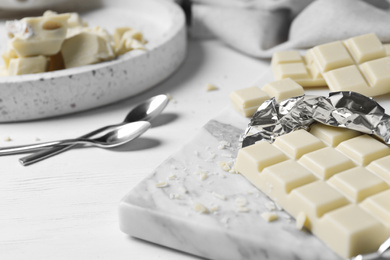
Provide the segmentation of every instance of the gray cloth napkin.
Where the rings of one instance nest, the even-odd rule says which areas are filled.
[[[386,0],[288,0],[192,0],[189,33],[191,37],[204,39],[213,37],[219,39],[228,45],[246,54],[261,58],[270,58],[277,51],[296,49],[306,49],[324,43],[337,40],[342,40],[350,37],[373,32],[384,42],[390,42],[390,3]]]

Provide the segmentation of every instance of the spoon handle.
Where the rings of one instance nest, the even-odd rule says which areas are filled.
[[[20,158],[19,161],[23,166],[27,166],[55,155],[59,154],[68,150],[75,146],[77,144],[68,144],[60,145],[62,144],[58,144],[46,149],[44,149],[35,153],[31,154],[31,155]],[[93,137],[99,133],[110,131],[113,128],[122,125],[123,123],[120,124],[107,126],[106,126],[93,131],[78,138],[76,139],[82,139],[89,138]]]
[[[76,145],[77,144],[72,144],[70,145],[57,145],[47,149],[42,150],[27,156],[20,158],[19,161],[23,166],[27,166],[34,163],[45,159],[55,155],[59,154],[72,148],[72,147]]]
[[[71,146],[71,144],[70,144],[72,140],[59,140],[61,141],[56,141],[44,142],[35,144],[16,146],[6,147],[0,148],[0,156],[7,155],[17,154],[22,153],[32,152],[46,148],[51,147],[60,147]],[[76,139],[89,138],[94,136],[98,133],[103,133],[118,125],[113,126],[112,124],[112,126],[108,126],[100,128],[82,136]]]
[[[16,146],[6,147],[0,148],[0,156],[5,155],[9,155],[21,153],[31,152],[42,149],[48,147],[57,145],[62,142],[60,141],[50,141],[52,142],[47,142],[35,144],[25,145],[20,146]]]

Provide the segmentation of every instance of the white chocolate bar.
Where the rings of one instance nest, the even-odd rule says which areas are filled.
[[[389,147],[371,136],[354,133],[354,131],[317,124],[313,128],[313,134],[302,129],[276,138],[275,142],[271,144],[265,141],[260,141],[250,146],[240,149],[238,155],[235,166],[235,170],[243,175],[258,188],[267,195],[297,220],[297,226],[303,225],[319,238],[330,248],[344,258],[349,258],[360,254],[373,253],[390,235],[390,151]]]
[[[290,78],[286,78],[286,79],[279,80],[268,83],[262,87],[262,90],[267,93],[270,97],[275,97],[276,101],[279,102],[285,99],[293,97],[300,96],[304,94],[304,91],[302,87]]]
[[[259,88],[255,86],[253,87],[252,87],[241,89],[235,91],[230,94],[230,99],[232,102],[235,109],[241,114],[247,117],[249,117],[253,115],[261,104],[270,97],[263,91]]]
[[[372,33],[350,38],[344,41],[337,41],[324,44],[314,47],[306,52],[304,57],[300,56],[298,51],[281,52],[275,53],[272,59],[272,66],[275,79],[280,79],[290,77],[298,83],[305,87],[321,86],[321,84],[317,84],[317,79],[324,79],[322,86],[328,86],[331,91],[352,91],[360,93],[367,96],[376,96],[388,93],[390,92],[390,46],[382,44],[376,35]]]

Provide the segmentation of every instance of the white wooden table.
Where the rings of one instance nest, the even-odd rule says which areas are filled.
[[[21,166],[17,160],[20,155],[0,157],[0,259],[149,259],[198,259],[192,256],[130,237],[120,231],[118,225],[118,203],[127,192],[170,155],[176,151],[210,119],[231,103],[228,98],[230,92],[237,89],[251,86],[268,67],[270,61],[260,60],[246,56],[229,48],[217,41],[190,41],[189,43],[188,55],[181,67],[174,75],[149,91],[137,96],[112,105],[85,112],[57,118],[36,121],[4,124],[0,124],[0,146],[18,145],[28,143],[76,137],[96,128],[111,123],[120,122],[134,104],[154,95],[162,93],[169,93],[173,99],[162,115],[152,122],[152,128],[140,138],[122,147],[110,150],[95,148],[84,148],[72,150],[36,164],[26,167]],[[218,86],[219,90],[207,92],[205,87],[209,83]]]

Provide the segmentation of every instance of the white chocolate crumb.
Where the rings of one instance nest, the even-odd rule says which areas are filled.
[[[269,210],[271,211],[275,211],[277,208],[274,202],[270,201],[269,201],[265,203],[265,207]]]
[[[195,156],[199,156],[200,155],[199,151],[195,150],[194,149],[194,154]]]
[[[214,153],[210,153],[207,158],[206,161],[209,161],[207,162],[212,161],[216,158],[216,154]]]
[[[7,142],[12,141],[11,137],[7,137],[3,140]]]
[[[278,219],[278,215],[276,213],[272,212],[265,212],[261,214],[261,217],[268,222],[270,222],[274,221]]]
[[[229,220],[230,220],[229,217],[223,217],[223,219],[222,217],[220,221],[224,224],[228,224]]]
[[[241,205],[238,209],[239,212],[241,212],[245,213],[250,211],[250,209],[246,207],[242,206]]]
[[[226,178],[226,174],[222,173],[219,173],[218,177],[219,176],[221,178]]]
[[[224,153],[220,156],[227,158],[233,158],[232,154],[228,153]]]
[[[243,207],[243,206],[247,205],[247,201],[246,199],[242,197],[239,197],[235,199],[235,202],[237,206],[239,206]]]
[[[275,203],[276,208],[278,211],[282,211],[284,209],[277,203],[277,199],[275,197],[274,201],[274,205]]]
[[[208,83],[206,86],[206,91],[212,91],[220,89],[216,86],[212,84]]]
[[[219,206],[217,205],[215,205],[211,207],[210,210],[212,213],[216,213],[219,209]]]
[[[206,146],[205,149],[207,151],[208,151],[212,148],[210,146]]]
[[[231,169],[230,165],[226,162],[224,161],[218,161],[218,164],[221,169],[227,172],[229,172]]]
[[[35,141],[41,141],[41,140],[38,136],[37,138],[36,136]]]
[[[180,199],[181,197],[181,195],[176,193],[170,193],[169,196],[170,199]]]
[[[259,191],[255,188],[254,188],[247,190],[247,193],[250,194],[254,194],[258,192]]]
[[[178,102],[168,93],[166,94],[170,102],[174,103],[174,104]]]
[[[218,149],[222,150],[228,148],[226,147],[230,147],[230,143],[226,141],[220,141],[218,147]]]
[[[217,198],[221,200],[226,200],[226,196],[215,192],[213,190],[212,195],[216,198]]]
[[[175,165],[171,165],[170,168],[173,170],[177,170],[177,167]]]
[[[203,204],[199,203],[195,203],[193,209],[197,212],[203,214],[208,214],[210,212],[207,207],[206,208]]]
[[[178,189],[180,193],[184,194],[188,193],[188,191],[184,186],[180,186]]]
[[[161,188],[169,186],[168,185],[168,183],[164,181],[160,181],[158,182],[154,185],[158,188]]]
[[[197,170],[194,174],[198,176],[201,176],[203,174],[207,174],[207,171],[201,170]]]
[[[202,172],[199,176],[200,176],[200,180],[202,180],[202,181],[208,178],[208,174],[206,172]]]
[[[169,180],[173,180],[176,179],[177,176],[175,174],[171,173],[168,177]]]
[[[288,223],[292,222],[293,219],[290,215],[286,214],[281,215],[284,216],[282,217],[288,221],[286,222],[290,222]]]
[[[232,167],[229,171],[229,173],[235,174],[239,174],[238,170],[237,172],[235,168],[236,167]]]
[[[300,212],[297,217],[296,220],[296,225],[297,229],[302,230],[304,227],[307,220],[307,216],[306,215],[304,212]]]

